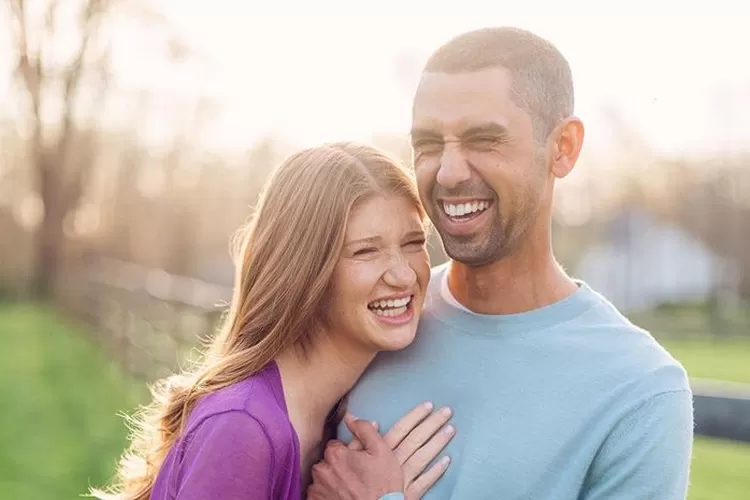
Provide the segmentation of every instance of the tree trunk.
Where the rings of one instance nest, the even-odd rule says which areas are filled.
[[[43,163],[37,166],[39,190],[44,209],[42,219],[37,229],[35,237],[35,272],[32,285],[32,292],[37,300],[47,300],[53,298],[60,272],[65,241],[64,232],[64,222],[67,212],[59,184],[61,180],[55,165],[42,153],[36,160]]]
[[[32,292],[37,300],[47,300],[52,298],[59,276],[62,259],[62,247],[64,243],[63,222],[59,217],[45,217],[37,230],[36,241],[36,265]]]

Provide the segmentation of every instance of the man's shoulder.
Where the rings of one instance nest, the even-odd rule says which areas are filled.
[[[642,393],[655,395],[660,393],[683,390],[690,391],[688,375],[684,367],[661,343],[651,332],[632,321],[603,296],[592,290],[598,297],[598,304],[575,326],[586,338],[589,343],[588,348],[600,354],[602,364],[628,381]]]

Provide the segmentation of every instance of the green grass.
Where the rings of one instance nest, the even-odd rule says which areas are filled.
[[[143,385],[128,380],[75,326],[48,309],[29,305],[0,305],[0,332],[4,347],[0,351],[0,396],[4,408],[0,415],[0,498],[32,500],[43,499],[73,499],[86,492],[89,485],[102,485],[111,477],[117,458],[125,446],[125,428],[117,413],[131,411],[145,396]],[[750,492],[750,445],[698,438],[695,443],[689,500],[745,500]],[[663,343],[685,365],[692,376],[750,382],[750,342],[729,344],[698,340],[680,341],[668,337]]]
[[[750,384],[750,337],[717,340],[692,338],[681,340],[673,338],[666,338],[661,340],[662,345],[677,359],[683,364],[692,378],[699,378],[712,379]]]
[[[650,331],[686,368],[691,377],[730,381],[750,384],[750,304],[729,308],[717,316],[721,320],[713,319],[705,305],[697,304],[668,305],[653,311],[628,315],[632,321]]]
[[[747,500],[750,496],[750,445],[702,438],[696,438],[695,442],[691,472],[691,485],[689,491],[689,500]]]
[[[726,306],[720,309],[711,308],[708,304],[692,303],[664,305],[654,310],[629,314],[635,322],[659,336],[702,337],[712,333],[717,337],[750,337],[750,303],[746,302]]]
[[[75,327],[50,311],[31,306],[0,305],[0,330],[3,342],[0,352],[0,397],[4,403],[0,417],[0,498],[32,500],[41,499],[73,499],[86,492],[89,485],[100,486],[112,476],[115,463],[125,444],[125,427],[117,413],[124,411],[130,412],[145,394],[141,384],[130,384]]]
[[[713,439],[696,438],[694,449],[689,500],[742,500],[750,498],[750,445]],[[674,337],[667,336],[660,341],[685,367],[691,377],[737,382],[750,384],[750,338],[713,339],[709,338],[689,338],[680,340]]]

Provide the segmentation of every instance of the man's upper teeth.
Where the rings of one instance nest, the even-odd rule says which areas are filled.
[[[383,300],[375,301],[371,303],[371,307],[387,308],[402,307],[408,304],[411,300],[411,296],[403,297],[403,298]]]
[[[489,207],[489,201],[475,201],[459,204],[453,204],[445,202],[444,207],[445,213],[451,216],[460,216],[484,210]]]

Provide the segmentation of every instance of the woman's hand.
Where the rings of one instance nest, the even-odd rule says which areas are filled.
[[[327,446],[324,460],[312,468],[313,483],[308,490],[308,499],[319,498],[349,500],[380,497],[390,492],[403,492],[407,500],[419,500],[445,472],[449,464],[449,457],[444,457],[425,471],[427,467],[440,453],[452,438],[455,432],[452,426],[446,425],[452,416],[450,409],[445,408],[433,413],[431,404],[425,403],[413,409],[403,417],[382,437],[377,432],[377,426],[357,419],[348,413],[344,420],[355,438],[347,446],[338,440],[331,441]]]
[[[452,416],[451,408],[445,407],[433,413],[433,405],[428,402],[417,406],[403,417],[385,434],[384,439],[396,456],[404,472],[406,500],[416,500],[421,498],[445,472],[449,463],[449,456],[444,457],[424,473],[426,466],[435,459],[453,437],[455,430],[452,425],[446,425]],[[350,449],[361,450],[363,445],[355,438],[349,444]],[[347,414],[345,421],[354,419],[352,415]]]

